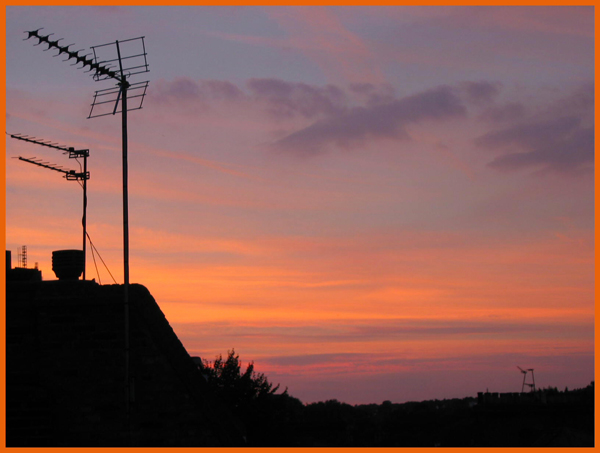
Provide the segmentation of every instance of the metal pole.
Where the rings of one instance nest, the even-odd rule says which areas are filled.
[[[127,156],[128,148],[127,125],[127,91],[128,83],[123,79],[122,86],[122,119],[123,163],[123,223],[124,259],[124,307],[125,329],[125,366],[126,404],[127,422],[130,446],[131,446],[131,436],[130,403],[131,399],[130,376],[130,331],[129,308],[129,238],[128,211],[128,161]]]
[[[129,244],[128,211],[128,161],[127,157],[128,149],[127,124],[127,85],[125,81],[122,86],[123,93],[122,98],[122,154],[123,176],[123,233],[124,255],[124,297],[126,312],[127,330],[128,330],[128,311],[129,263]],[[127,331],[126,352],[128,355],[129,349],[129,336]]]
[[[122,157],[123,179],[123,242],[124,264],[124,309],[125,331],[125,377],[127,430],[128,432],[130,446],[131,444],[130,403],[131,398],[130,377],[130,331],[129,308],[129,236],[128,213],[128,147],[127,124],[127,90],[130,84],[126,81],[123,70],[119,44],[116,40],[116,45],[120,68],[121,77],[120,81],[122,110]]]
[[[83,190],[83,216],[82,220],[83,232],[83,279],[84,282],[86,279],[86,245],[87,241],[86,234],[87,236],[86,223],[87,197],[87,155],[84,155],[84,167]]]

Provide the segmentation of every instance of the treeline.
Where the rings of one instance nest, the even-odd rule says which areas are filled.
[[[540,398],[539,403],[509,406],[484,404],[475,398],[424,401],[397,404],[385,400],[382,404],[351,405],[334,400],[305,404],[269,382],[264,374],[255,372],[252,361],[243,371],[239,357],[232,349],[224,359],[221,355],[213,362],[204,361],[200,367],[205,379],[216,394],[245,427],[247,446],[252,447],[460,447],[594,446],[594,387],[562,392],[554,388],[538,391],[541,396],[545,391],[552,394],[563,393],[578,398],[565,398],[563,404],[542,404]]]

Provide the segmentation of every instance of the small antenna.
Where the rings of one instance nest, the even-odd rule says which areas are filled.
[[[45,140],[20,134],[9,134],[11,138],[63,151],[63,154],[67,154],[70,159],[83,158],[83,170],[80,172],[65,169],[60,166],[41,161],[42,159],[18,157],[18,159],[44,168],[63,173],[65,179],[69,180],[82,181],[83,195],[83,215],[82,219],[83,235],[83,259],[84,265],[82,278],[85,282],[86,276],[86,254],[87,232],[87,181],[90,177],[87,167],[87,159],[89,156],[89,149],[85,149],[77,150],[73,147],[68,147],[52,143]]]
[[[19,249],[18,261],[19,263],[19,267],[23,268],[27,268],[27,247],[28,246],[24,245]]]
[[[18,159],[35,165],[53,170],[65,174],[64,178],[68,180],[85,180],[89,179],[89,172],[77,172],[74,170],[69,170],[65,169],[60,166],[54,164],[50,164],[46,162],[44,162],[40,159],[34,160],[36,158],[26,158],[19,156]]]
[[[51,143],[51,142],[20,134],[9,134],[11,138],[12,138],[32,143],[56,149],[66,151],[62,154],[69,154],[69,158],[89,157],[89,149],[80,150],[76,150],[72,147],[68,147],[56,144]]]
[[[531,392],[535,392],[536,388],[535,385],[534,372],[533,374],[534,370],[533,368],[527,369],[526,370],[521,368],[522,367],[517,366],[517,367],[521,372],[523,375],[523,380],[521,393],[524,393],[525,386],[529,386]],[[530,371],[532,379],[532,382],[528,383],[526,381],[527,375]]]

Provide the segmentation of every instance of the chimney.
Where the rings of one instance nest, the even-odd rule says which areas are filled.
[[[52,252],[52,268],[56,276],[60,280],[78,280],[82,273],[84,265],[83,260],[83,250],[60,250]]]

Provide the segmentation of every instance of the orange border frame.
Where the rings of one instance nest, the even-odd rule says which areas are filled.
[[[1,96],[1,111],[6,118],[6,6],[51,4],[53,3],[26,1],[4,3],[1,13],[2,29],[0,54],[2,67],[1,75],[3,88]],[[568,2],[549,1],[545,2],[535,1],[477,2],[470,0],[459,3],[464,6],[509,5],[565,6]],[[0,407],[0,420],[2,428],[0,432],[0,449],[5,450],[15,450],[19,452],[25,452],[41,450],[63,452],[62,448],[46,448],[42,449],[24,448],[15,449],[6,447],[5,430],[5,394],[3,392]],[[5,246],[6,220],[6,168],[5,159],[1,159],[0,164],[1,174],[4,190],[3,196],[0,200],[0,206],[4,222],[2,222],[2,239]],[[0,353],[2,360],[2,370],[0,377],[2,388],[6,389],[5,374],[5,340],[6,336],[5,319],[5,309],[0,312],[1,339],[2,347]],[[327,448],[271,448],[270,451],[319,453],[331,450]],[[245,451],[254,453],[263,452],[262,448],[203,448],[202,451],[229,452]],[[94,2],[89,1],[79,2],[68,0],[59,3],[63,5],[99,4],[108,5],[119,5],[119,2],[108,1]],[[400,449],[392,448],[359,448],[352,451],[394,452]],[[145,1],[127,1],[127,5],[161,5],[165,2]],[[434,2],[417,2],[431,6],[453,5],[457,2],[441,1]],[[152,448],[153,452],[166,452],[188,450],[197,450],[197,448],[190,449]],[[600,223],[600,207],[596,196],[595,205],[595,224]],[[328,5],[365,5],[354,1],[347,2],[328,2]],[[2,307],[5,308],[6,282],[2,277]],[[288,4],[318,5],[324,2],[306,1],[294,2]],[[595,345],[597,351],[599,342],[598,322],[595,322]],[[600,294],[598,279],[599,273],[596,269],[595,297]],[[596,61],[595,66],[597,75],[599,66],[598,61],[598,40],[596,31]],[[576,3],[581,6],[595,6],[599,2],[588,1]],[[72,451],[92,451],[96,452],[103,449],[83,448],[79,449],[68,449]],[[595,8],[595,24],[600,24],[600,10]],[[229,5],[235,2],[218,1],[209,3],[213,5]],[[109,452],[127,452],[129,448],[111,448]],[[2,275],[6,275],[4,261],[0,259],[0,268]],[[599,193],[600,181],[597,177],[595,183],[595,195]],[[595,251],[597,256],[599,239],[596,231],[595,236]],[[410,448],[401,450],[424,452],[432,449],[417,449]],[[384,1],[379,5],[393,5],[404,3]],[[254,5],[258,3],[243,1],[234,4]],[[597,392],[595,396],[596,410],[599,405],[600,399]],[[598,419],[596,411],[596,446],[598,435]],[[524,448],[511,448],[510,452],[529,450]],[[177,4],[202,4],[197,2],[184,1]],[[277,3],[269,1],[260,4],[280,5],[285,3]],[[464,451],[460,448],[448,448],[447,451]],[[596,130],[598,125],[598,109],[596,105]],[[476,448],[469,451],[491,450],[492,449]],[[595,362],[595,374],[598,374],[598,362]],[[509,449],[498,448],[492,451],[504,451]],[[335,450],[346,450],[340,447]],[[594,167],[598,168],[597,161]]]

